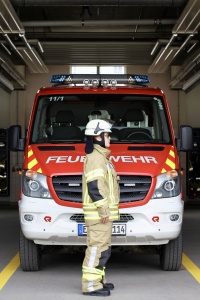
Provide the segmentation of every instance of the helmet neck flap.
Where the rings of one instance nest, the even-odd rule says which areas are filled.
[[[103,131],[100,135],[101,139],[101,141],[99,141],[95,139],[93,139],[94,144],[96,144],[100,145],[100,146],[105,148],[105,142],[104,133]]]
[[[85,149],[86,154],[88,154],[92,153],[94,148],[94,144],[97,144],[104,148],[106,148],[105,145],[104,133],[103,131],[100,135],[101,137],[101,141],[96,140],[93,136],[86,136],[87,140],[86,142]]]

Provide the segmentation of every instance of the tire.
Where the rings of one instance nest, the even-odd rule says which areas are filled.
[[[24,271],[36,271],[40,270],[41,266],[42,257],[41,252],[41,246],[34,243],[32,240],[28,240],[23,234],[21,230],[20,231],[20,259],[21,269]]]
[[[161,246],[160,261],[160,265],[163,271],[177,271],[180,269],[182,262],[182,253],[183,249],[182,242],[182,233],[181,231],[179,235],[176,239],[169,241],[169,243]]]

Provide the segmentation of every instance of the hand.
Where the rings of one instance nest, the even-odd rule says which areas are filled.
[[[105,217],[103,218],[102,219],[102,223],[104,224],[108,223],[109,219],[109,217]]]

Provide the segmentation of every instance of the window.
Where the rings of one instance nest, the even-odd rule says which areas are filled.
[[[97,74],[97,67],[95,66],[71,66],[71,73],[74,74]]]
[[[168,125],[166,112],[162,97],[147,95],[107,93],[103,90],[99,93],[92,93],[74,94],[73,90],[62,95],[60,94],[46,95],[39,98],[34,117],[34,124],[31,136],[31,142],[40,144],[51,143],[80,143],[85,142],[84,135],[85,126],[89,120],[98,119],[111,119],[115,121],[111,135],[111,143],[146,143],[150,144],[167,143],[171,143],[170,131]]]
[[[125,66],[80,66],[76,65],[78,66],[71,66],[71,73],[74,74],[125,74],[126,71]]]
[[[125,67],[123,66],[101,66],[99,67],[100,71],[100,74],[125,74]]]

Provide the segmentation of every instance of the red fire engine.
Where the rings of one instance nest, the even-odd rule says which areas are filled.
[[[113,223],[112,245],[118,246],[122,248],[138,246],[155,246],[160,256],[160,262],[162,270],[180,270],[182,254],[182,237],[181,230],[183,217],[184,203],[182,199],[180,169],[178,151],[186,151],[192,149],[192,129],[188,126],[180,126],[180,139],[175,139],[169,111],[165,95],[159,88],[148,88],[149,78],[144,75],[53,75],[51,79],[53,86],[48,88],[41,88],[36,94],[29,125],[26,141],[21,136],[21,127],[17,125],[10,127],[10,147],[12,151],[24,150],[21,194],[19,202],[19,208],[21,228],[20,237],[20,254],[21,266],[24,271],[39,270],[42,256],[42,251],[46,246],[55,245],[66,247],[81,247],[85,245],[87,229],[84,223],[84,218],[82,208],[82,184],[81,180],[83,167],[85,140],[84,132],[86,123],[90,120],[97,119],[111,119],[115,121],[111,136],[111,159],[120,177],[120,221]]]

